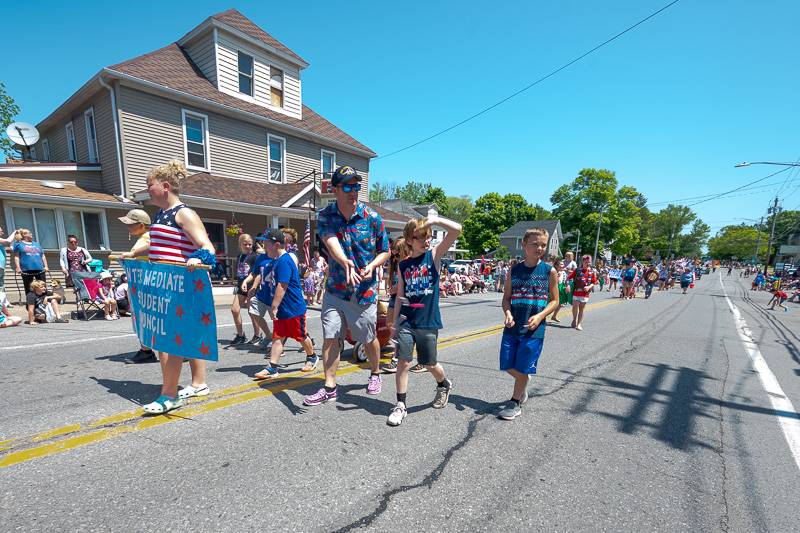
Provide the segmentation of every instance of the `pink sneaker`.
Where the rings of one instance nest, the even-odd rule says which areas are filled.
[[[367,388],[367,394],[374,395],[380,394],[382,387],[382,381],[380,375],[371,375],[369,378]]]
[[[307,406],[314,406],[331,401],[335,401],[337,397],[337,389],[329,393],[324,387],[319,389],[316,393],[305,397],[303,403]]]

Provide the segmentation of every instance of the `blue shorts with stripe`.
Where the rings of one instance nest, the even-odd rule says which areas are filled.
[[[537,370],[538,361],[542,351],[544,339],[517,335],[508,332],[504,332],[501,342],[500,357],[500,370],[505,371],[513,369],[524,374],[536,374]]]

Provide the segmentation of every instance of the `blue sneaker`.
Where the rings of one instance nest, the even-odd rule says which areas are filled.
[[[311,356],[307,357],[304,367],[300,370],[303,372],[310,372],[316,369],[319,362],[319,358],[316,354]]]
[[[259,380],[271,379],[277,377],[279,373],[277,368],[273,367],[275,366],[267,365],[263,370],[259,372],[254,375],[254,379]]]

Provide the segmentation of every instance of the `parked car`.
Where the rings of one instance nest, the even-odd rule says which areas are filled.
[[[469,267],[473,262],[469,260],[461,260],[456,260],[452,262],[448,265],[448,271],[451,273],[457,272],[460,273],[464,273],[468,272]]]

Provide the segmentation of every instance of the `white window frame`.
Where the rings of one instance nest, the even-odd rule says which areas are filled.
[[[323,175],[323,179],[326,179],[325,173],[324,168],[324,158],[326,154],[332,156],[332,167],[331,173],[336,169],[336,152],[322,148],[320,158],[320,169]],[[330,180],[330,175],[326,178]]]
[[[280,67],[274,64],[269,64],[269,87],[273,87],[281,91],[281,98],[282,106],[276,106],[272,104],[271,95],[271,89],[270,91],[269,102],[269,106],[278,109],[284,109],[286,102],[286,93],[285,89],[286,83],[286,69]],[[281,81],[280,85],[272,80],[272,72],[273,68],[282,72]]]
[[[50,151],[49,140],[46,138],[42,140],[43,161],[50,161]]]
[[[52,249],[48,248],[47,251],[57,251],[66,245],[66,233],[63,215],[63,211],[77,211],[81,213],[81,221],[84,237],[84,241],[86,233],[83,212],[89,212],[99,214],[101,229],[101,237],[103,241],[100,245],[104,247],[106,251],[111,250],[108,231],[106,209],[79,206],[73,207],[60,207],[56,205],[43,203],[17,202],[11,202],[5,201],[4,208],[7,227],[11,228],[16,227],[13,215],[13,207],[32,210],[32,218],[34,222],[34,226],[32,229],[39,240],[38,225],[36,221],[36,209],[46,209],[55,211],[57,239],[59,244],[59,248]],[[91,249],[91,251],[102,251],[99,249]]]
[[[93,107],[89,107],[84,113],[88,154],[88,159],[90,163],[99,163],[99,153],[97,139],[97,125]],[[91,131],[94,130],[94,138],[91,137]],[[92,127],[90,129],[90,119]]]
[[[187,169],[207,172],[211,172],[210,149],[209,120],[207,115],[186,109],[182,109],[182,129],[184,156],[184,161]],[[204,125],[204,142],[205,168],[194,166],[189,164],[188,155],[186,121],[187,115],[193,118],[202,120]]]
[[[267,150],[268,172],[267,174],[269,183],[286,183],[286,139],[283,137],[271,134],[267,134]],[[281,181],[276,181],[272,180],[271,175],[272,163],[270,149],[270,143],[273,139],[281,142],[282,149],[281,160]]]
[[[237,88],[239,93],[254,98],[255,96],[255,56],[249,53],[242,50],[237,50]],[[239,87],[239,83],[238,76],[243,74],[250,77],[251,85],[251,93],[246,93],[241,91],[241,87]],[[251,70],[249,74],[242,72],[239,62],[239,53],[250,57],[251,61]]]
[[[68,157],[69,161],[76,162],[78,161],[77,154],[77,146],[75,138],[74,130],[74,126],[71,120],[65,126],[66,136],[66,140],[68,152]]]

